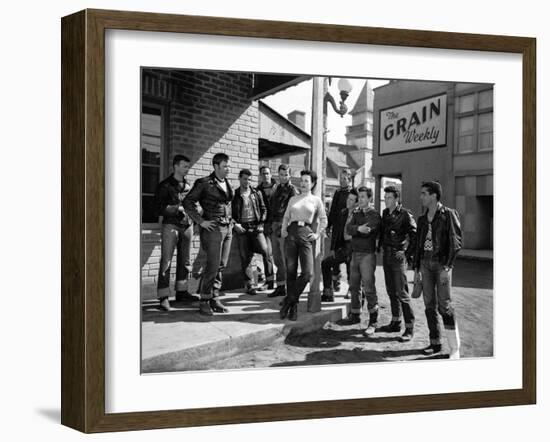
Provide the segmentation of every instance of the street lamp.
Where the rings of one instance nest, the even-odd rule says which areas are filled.
[[[339,114],[342,118],[347,113],[348,109],[345,102],[349,95],[352,89],[352,85],[350,81],[345,78],[341,78],[338,82],[338,88],[340,92],[341,100],[338,107],[336,101],[332,95],[327,91],[324,98],[325,102],[329,102],[332,106],[335,112]],[[329,77],[329,84],[331,83],[331,79]]]
[[[318,178],[315,192],[324,202],[324,195],[326,172],[326,165],[325,161],[326,157],[327,131],[327,102],[331,103],[334,111],[342,117],[347,113],[348,109],[345,103],[352,88],[351,82],[345,78],[341,78],[338,82],[341,100],[338,107],[336,101],[328,91],[328,87],[331,82],[331,78],[323,77],[313,77],[312,124],[312,139],[310,165],[311,169],[317,173]],[[310,312],[317,312],[321,310],[321,293],[320,289],[321,279],[321,263],[324,253],[324,239],[322,238],[315,242],[314,251],[314,275],[310,285],[307,310]]]

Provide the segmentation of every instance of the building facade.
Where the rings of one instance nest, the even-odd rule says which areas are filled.
[[[260,125],[257,98],[301,81],[301,77],[289,76],[261,75],[250,73],[156,69],[142,69],[141,150],[141,256],[142,298],[151,297],[155,294],[160,260],[160,219],[155,207],[155,186],[172,173],[172,160],[176,154],[184,154],[191,159],[191,168],[186,179],[192,184],[196,179],[210,174],[213,170],[211,160],[216,153],[223,152],[229,156],[231,169],[229,179],[233,187],[238,187],[238,172],[245,167],[257,173],[259,162]],[[232,282],[225,287],[238,287],[242,282],[239,254],[234,240],[225,280]],[[192,251],[193,269],[192,290],[197,284],[205,259],[200,251],[199,238],[195,234]],[[171,277],[175,277],[175,265],[173,265]]]
[[[455,208],[460,212],[465,249],[493,249],[493,86],[489,84],[455,83],[391,80],[391,82],[374,90],[374,129],[373,172],[376,184],[376,208],[381,209],[383,195],[382,184],[386,179],[402,183],[402,203],[412,210],[416,217],[422,212],[419,197],[422,181],[437,180],[443,185],[442,203]]]

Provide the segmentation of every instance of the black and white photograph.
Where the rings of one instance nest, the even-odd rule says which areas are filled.
[[[302,74],[173,69],[162,67],[141,67],[141,243],[141,374],[213,370],[225,370],[414,361],[493,357],[493,84],[370,78],[324,77]]]

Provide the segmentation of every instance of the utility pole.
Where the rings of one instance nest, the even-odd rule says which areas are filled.
[[[312,116],[312,129],[311,162],[310,167],[317,175],[317,184],[313,193],[321,198],[324,204],[324,174],[327,116],[325,101],[325,96],[328,91],[328,78],[322,77],[313,77],[313,83]],[[314,244],[314,262],[313,279],[310,285],[307,303],[307,308],[308,312],[317,312],[321,310],[321,261],[323,258],[324,242],[324,238],[319,238]]]

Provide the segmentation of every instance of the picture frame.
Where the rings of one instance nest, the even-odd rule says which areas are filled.
[[[62,18],[62,301],[61,305],[62,389],[61,423],[85,433],[304,419],[534,404],[536,399],[536,42],[534,38],[304,23],[100,10],[89,9]],[[499,52],[521,54],[523,73],[523,147],[523,200],[522,387],[517,389],[301,402],[122,413],[107,413],[105,409],[106,384],[105,379],[105,44],[105,31],[109,29],[196,34],[390,46]]]

